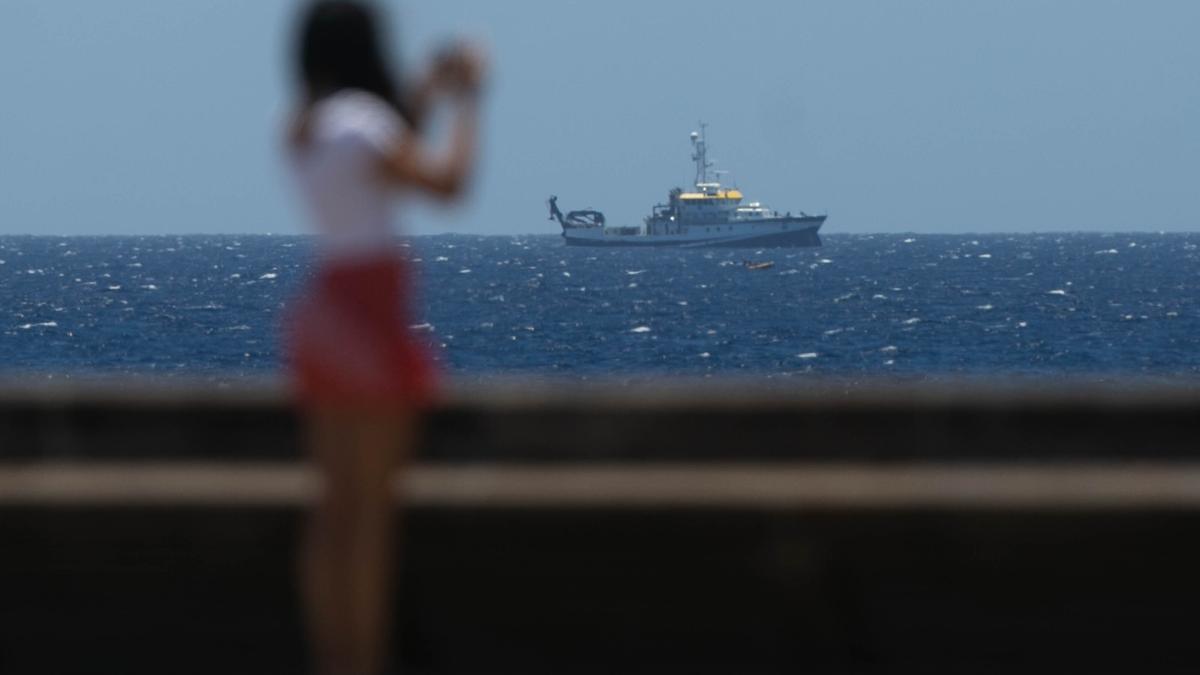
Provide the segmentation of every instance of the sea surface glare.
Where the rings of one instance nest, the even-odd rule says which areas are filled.
[[[766,250],[568,249],[557,236],[433,236],[404,240],[422,291],[412,329],[430,341],[445,370],[468,381],[502,375],[585,379],[736,375],[754,378],[932,378],[962,376],[1195,376],[1200,368],[1200,234],[828,235],[823,248]],[[116,374],[167,374],[227,381],[280,373],[279,325],[284,308],[311,272],[311,238],[231,235],[172,237],[0,237],[0,373],[77,377]],[[745,259],[776,262],[769,270],[745,270]]]

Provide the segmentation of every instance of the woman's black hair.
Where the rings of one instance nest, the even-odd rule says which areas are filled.
[[[374,8],[368,3],[352,0],[317,0],[309,5],[300,24],[298,47],[299,79],[311,98],[318,99],[351,88],[367,91],[386,101],[413,129],[419,126],[418,114],[405,98],[389,67],[382,48],[382,31]]]

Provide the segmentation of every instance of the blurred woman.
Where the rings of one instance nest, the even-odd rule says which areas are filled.
[[[390,630],[396,504],[392,490],[394,478],[410,458],[416,418],[432,397],[434,381],[430,360],[409,331],[410,281],[393,232],[393,212],[400,197],[420,193],[448,200],[461,196],[474,162],[482,59],[471,49],[460,47],[441,53],[414,87],[402,88],[385,61],[379,20],[367,3],[339,0],[312,2],[302,14],[295,61],[300,98],[288,135],[288,161],[318,235],[316,277],[288,313],[287,351],[307,427],[308,448],[324,485],[312,514],[301,558],[301,580],[316,668],[321,673],[355,674],[381,671]],[[426,151],[419,133],[426,109],[443,97],[455,108],[447,153],[437,158]]]

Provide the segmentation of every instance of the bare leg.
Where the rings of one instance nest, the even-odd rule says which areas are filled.
[[[392,481],[407,462],[412,443],[413,423],[411,415],[324,411],[310,414],[308,432],[311,455],[323,480],[323,492],[313,511],[302,555],[302,581],[308,612],[309,627],[318,672],[324,675],[371,675],[382,671],[390,630],[394,543],[397,507],[392,494]]]

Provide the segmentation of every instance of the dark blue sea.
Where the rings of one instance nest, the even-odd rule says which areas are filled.
[[[467,380],[509,375],[577,379],[737,376],[745,378],[928,379],[983,376],[1192,378],[1200,369],[1200,234],[1080,234],[1015,235],[827,235],[824,248],[762,250],[621,250],[566,248],[558,236],[436,236],[405,239],[422,291],[412,329],[432,341],[445,371]],[[228,235],[171,237],[0,237],[0,374],[72,377],[163,375],[225,381],[276,376],[281,370],[278,329],[281,313],[311,270],[311,240],[305,237]],[[751,272],[742,265],[744,260],[775,262],[771,269]]]

